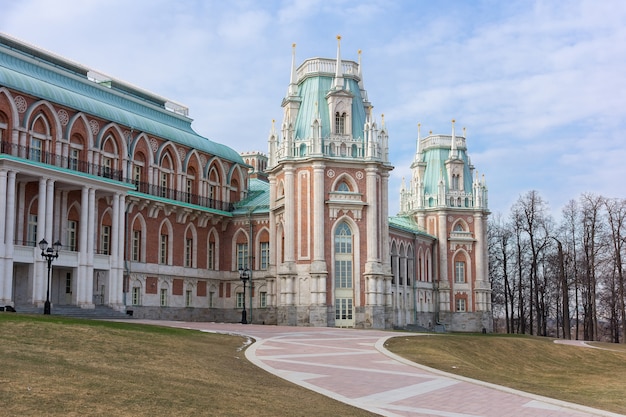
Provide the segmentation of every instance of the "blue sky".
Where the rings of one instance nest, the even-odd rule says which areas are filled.
[[[451,119],[456,119],[457,132],[466,127],[470,156],[480,175],[486,175],[491,211],[506,213],[521,194],[537,189],[557,215],[564,204],[585,192],[624,198],[626,193],[626,2],[620,0],[484,1],[361,0],[241,1],[201,0],[1,0],[0,31],[187,106],[196,132],[241,151],[252,150],[267,152],[267,139],[272,119],[282,120],[281,102],[289,83],[292,43],[296,43],[297,64],[310,57],[336,57],[336,35],[342,35],[342,58],[356,60],[361,48],[364,84],[378,120],[383,113],[390,137],[390,159],[395,168],[390,179],[390,214],[396,214],[401,177],[410,177],[410,164],[414,156],[418,122],[422,124],[422,134],[451,132]]]

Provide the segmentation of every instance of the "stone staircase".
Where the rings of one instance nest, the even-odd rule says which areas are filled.
[[[64,305],[60,306],[56,305],[51,307],[51,315],[75,318],[94,319],[125,319],[132,318],[131,316],[119,311],[113,309],[107,306],[98,305],[93,309],[85,309],[75,306]],[[19,305],[15,307],[16,313],[31,314],[43,314],[43,307],[38,307],[30,305]]]

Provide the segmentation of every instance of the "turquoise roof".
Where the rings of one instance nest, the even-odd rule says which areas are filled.
[[[249,182],[248,196],[236,204],[233,214],[234,215],[265,213],[265,214],[269,213],[270,194],[269,183],[265,181],[257,179],[250,179]]]
[[[0,35],[0,85],[83,112],[141,131],[163,138],[236,163],[243,163],[241,156],[230,147],[213,142],[197,134],[191,127],[192,119],[165,109],[165,102],[159,102],[158,97],[113,80],[105,86],[87,79],[87,69],[78,65],[19,43]]]
[[[450,186],[446,172],[445,161],[449,159],[450,151],[450,146],[427,149],[423,154],[422,161],[427,164],[424,176],[424,190],[425,194],[437,194],[439,181],[443,175],[444,182],[448,191]],[[463,190],[466,192],[472,192],[472,176],[470,171],[468,158],[465,150],[458,149],[458,158],[464,161],[464,166],[463,181],[464,179]]]
[[[412,216],[394,216],[389,218],[389,225],[390,229],[397,229],[409,232],[417,235],[426,236],[431,238],[436,239],[436,237],[429,234],[424,231],[420,228],[415,220]]]
[[[295,139],[308,139],[311,135],[311,125],[318,112],[321,121],[322,131],[322,139],[330,136],[330,129],[335,119],[331,120],[326,99],[326,95],[331,89],[334,75],[325,73],[324,75],[318,75],[310,77],[306,77],[299,85],[299,95],[301,99],[301,105],[295,123]],[[351,112],[352,122],[352,137],[356,139],[359,138],[364,139],[364,127],[366,120],[366,114],[360,89],[357,81],[352,78],[344,78],[344,91],[348,92],[353,95]]]

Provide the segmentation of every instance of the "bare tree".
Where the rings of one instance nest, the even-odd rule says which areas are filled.
[[[598,340],[598,316],[596,299],[597,295],[597,278],[598,254],[601,248],[599,238],[602,226],[600,221],[601,211],[605,200],[601,197],[590,194],[583,194],[581,197],[582,221],[583,225],[583,260],[584,264],[582,293],[583,297],[583,334],[584,340]]]
[[[626,200],[622,199],[606,199],[605,204],[610,228],[613,257],[613,270],[617,280],[616,285],[617,294],[616,301],[616,306],[619,310],[619,317],[621,317],[621,338],[622,342],[626,342],[626,315],[624,295],[624,274],[622,256],[626,239]],[[619,343],[619,331],[616,338],[614,336],[614,342]]]
[[[549,223],[548,208],[546,204],[537,191],[533,190],[518,199],[515,210],[521,214],[521,228],[527,234],[530,247],[530,276],[529,282],[531,286],[530,312],[530,334],[533,334],[533,326],[536,322],[537,334],[543,335],[547,335],[547,319],[545,299],[545,281],[540,283],[539,276],[539,266],[540,254],[544,249],[548,243],[549,236],[548,227]],[[536,311],[536,321],[532,319],[534,311]]]

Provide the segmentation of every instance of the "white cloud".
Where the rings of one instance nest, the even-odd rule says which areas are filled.
[[[391,162],[395,167],[390,180],[390,213],[397,212],[397,192],[414,154],[417,123],[422,122],[422,132],[449,133],[452,117],[468,129],[469,152],[477,169],[486,175],[493,210],[502,211],[528,189],[540,189],[554,208],[588,190],[622,195],[624,149],[620,135],[625,129],[626,83],[626,3],[619,1],[572,0],[566,3],[545,1],[454,1],[444,2],[371,0],[358,2],[311,0],[258,2],[254,1],[79,0],[24,0],[3,5],[0,27],[9,34],[189,106],[195,129],[213,140],[233,146],[236,150],[265,150],[271,120],[282,118],[281,102],[289,80],[292,41],[298,44],[297,62],[313,56],[335,57],[337,33],[342,35],[342,57],[357,60],[357,49],[363,49],[364,82],[378,119],[383,112],[390,132]]]

